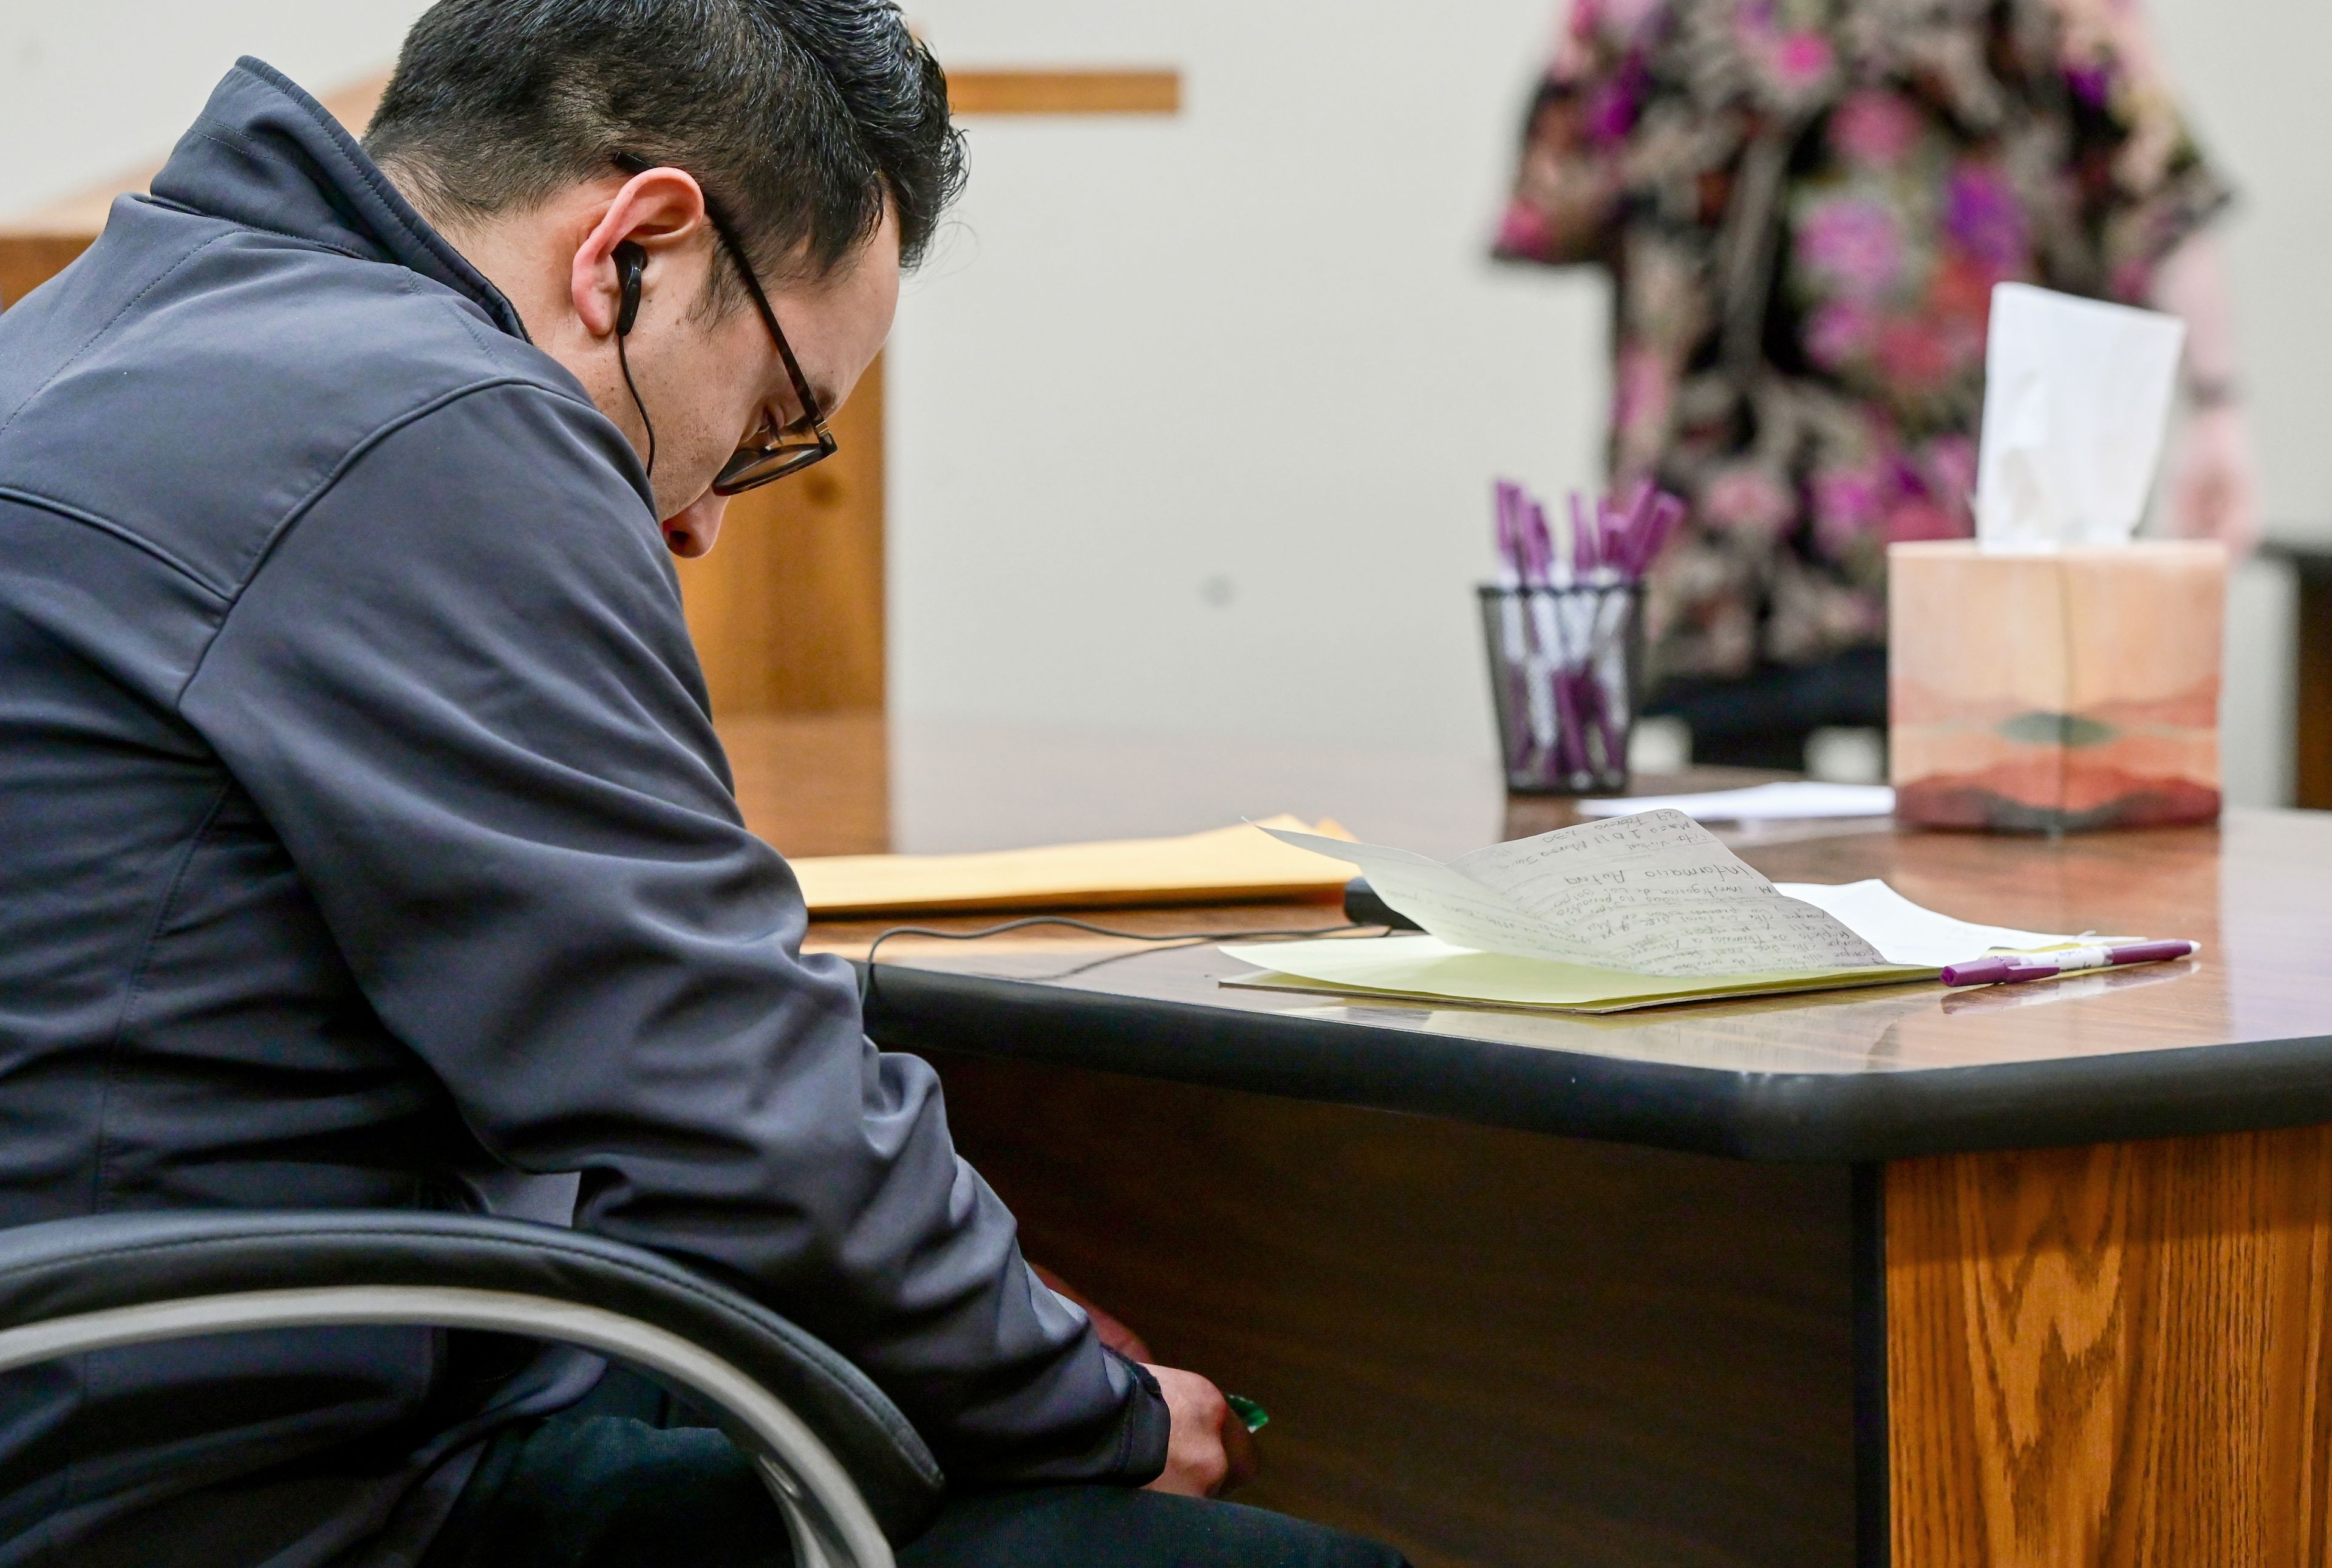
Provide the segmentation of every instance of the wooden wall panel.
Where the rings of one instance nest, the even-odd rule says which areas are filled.
[[[1137,70],[955,71],[949,73],[951,112],[959,115],[1067,115],[1177,114],[1181,107],[1181,78],[1177,70]]]
[[[70,264],[92,243],[93,236],[78,234],[14,234],[0,232],[0,309],[9,307]]]
[[[1887,1176],[1887,1293],[1894,1568],[2182,1568],[2204,1563],[2294,1568],[2327,1563],[2327,1494],[2332,1494],[2332,1361],[2326,1356],[2332,1267],[2332,1128],[2311,1129],[2042,1152],[1960,1155],[1893,1164]]]
[[[836,456],[796,476],[734,499],[729,509],[716,550],[701,559],[678,563],[691,629],[719,714],[828,712],[883,708],[885,693],[884,476],[883,362],[878,359],[831,425],[840,445]]]
[[[889,722],[880,712],[855,711],[811,715],[749,714],[723,719],[720,731],[733,770],[737,799],[749,828],[790,857],[887,853],[891,850]]]

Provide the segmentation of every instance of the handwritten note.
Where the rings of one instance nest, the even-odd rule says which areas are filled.
[[[1771,971],[1825,970],[1883,965],[1881,953],[1829,913],[1786,895],[1690,818],[1675,810],[1658,810],[1569,828],[1477,851],[1447,865],[1407,852],[1266,828],[1284,842],[1358,865],[1384,901],[1448,944],[1484,951],[1662,976],[1715,976]]]

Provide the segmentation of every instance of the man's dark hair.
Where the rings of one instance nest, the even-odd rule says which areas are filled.
[[[612,172],[611,157],[623,152],[693,173],[741,229],[757,266],[780,275],[824,278],[879,229],[886,198],[896,214],[904,264],[916,264],[964,177],[961,138],[950,120],[944,74],[892,0],[440,0],[415,24],[366,139],[367,150],[412,191],[433,219],[489,215],[537,204],[575,182]]]

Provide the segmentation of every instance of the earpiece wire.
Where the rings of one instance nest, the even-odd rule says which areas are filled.
[[[619,333],[616,339],[620,367],[628,390],[646,430],[648,448],[645,464],[645,474],[652,480],[656,459],[657,439],[655,426],[635,382],[629,364],[624,334]]]
[[[861,962],[859,997],[863,1008],[870,996],[879,948],[895,937],[914,936],[953,942],[977,941],[1038,926],[1066,927],[1101,936],[1162,947],[1203,945],[1219,942],[1288,940],[1335,936],[1375,928],[1362,922],[1325,928],[1166,934],[1132,932],[1068,917],[1039,916],[1018,919],[974,932],[947,932],[925,927],[903,926],[888,929],[876,936]],[[1114,953],[1046,979],[1065,979],[1136,954]],[[1391,934],[1388,927],[1380,934]]]

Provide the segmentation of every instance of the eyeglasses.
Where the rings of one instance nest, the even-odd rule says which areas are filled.
[[[771,338],[804,412],[800,419],[784,426],[773,426],[767,416],[752,444],[739,447],[715,479],[711,488],[715,494],[732,496],[771,483],[832,456],[839,445],[827,426],[826,417],[760,285],[737,231],[709,193],[705,195],[706,218],[728,253]],[[611,163],[634,177],[657,166],[627,152],[612,155]]]

